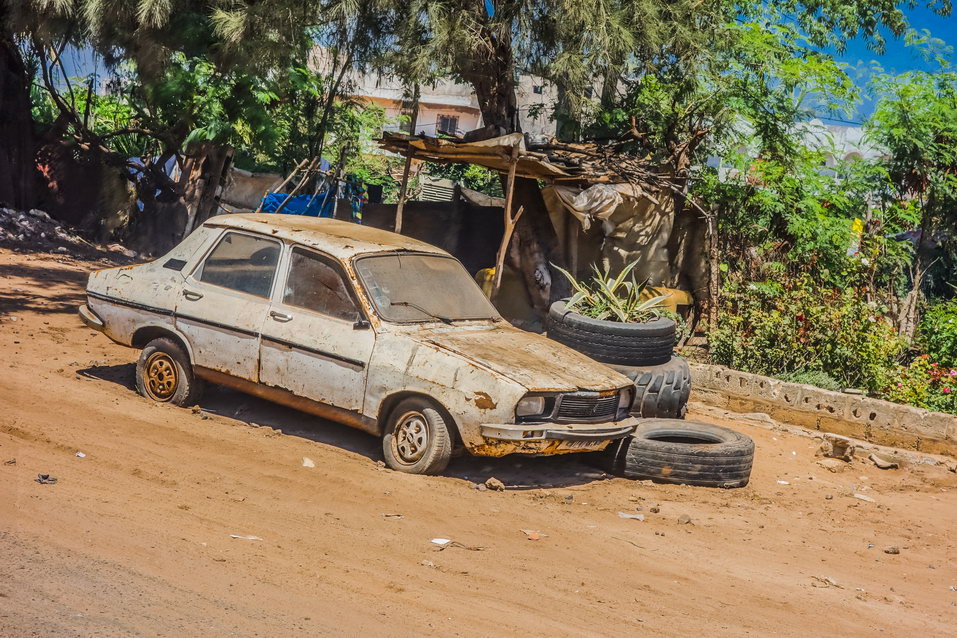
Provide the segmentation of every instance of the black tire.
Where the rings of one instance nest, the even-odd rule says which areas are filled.
[[[167,402],[179,406],[186,407],[194,405],[198,402],[204,388],[202,380],[195,376],[188,356],[181,346],[172,339],[162,337],[150,341],[143,349],[136,365],[135,382],[137,391],[143,396],[158,402]]]
[[[684,358],[674,355],[667,363],[656,366],[613,366],[615,370],[634,380],[636,392],[631,411],[632,416],[647,418],[666,418],[683,419],[686,413],[691,390],[691,376],[690,367]]]
[[[600,362],[629,366],[647,366],[664,364],[670,360],[676,340],[676,329],[674,321],[668,318],[660,318],[644,323],[622,323],[589,318],[567,309],[565,300],[558,300],[549,307],[547,336]]]
[[[399,402],[389,415],[383,435],[383,454],[387,466],[394,470],[414,474],[440,474],[447,466],[453,454],[453,438],[451,430],[451,419],[437,404],[423,397],[410,397]]]
[[[612,444],[596,456],[596,465],[614,474],[633,479],[648,479],[658,482],[710,487],[733,488],[747,486],[752,467],[755,444],[748,436],[723,427],[704,423],[671,419],[650,419],[640,424],[633,435]]]

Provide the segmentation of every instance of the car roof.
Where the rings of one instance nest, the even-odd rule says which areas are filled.
[[[405,250],[449,255],[444,251],[434,246],[399,234],[359,224],[332,219],[283,214],[252,213],[213,216],[203,224],[208,227],[224,227],[250,231],[272,236],[315,248],[340,259],[347,259],[355,255],[376,252],[388,252]]]

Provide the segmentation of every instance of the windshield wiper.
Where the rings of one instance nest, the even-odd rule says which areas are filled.
[[[411,307],[435,319],[437,319],[447,324],[452,324],[454,320],[448,317],[435,314],[416,304],[408,301],[399,301],[397,302],[390,302],[390,305],[395,306],[406,306]]]

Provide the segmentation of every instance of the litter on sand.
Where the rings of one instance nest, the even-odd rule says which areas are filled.
[[[778,479],[777,484],[782,485],[790,485],[789,481],[779,480]]]
[[[75,456],[81,458],[85,458],[87,455],[84,453],[79,451],[75,453]]]
[[[251,535],[240,535],[230,534],[230,538],[245,540],[258,540],[260,541],[264,539],[257,536]]]
[[[484,547],[476,546],[469,546],[459,542],[450,539],[440,538],[436,538],[431,540],[432,543],[438,545],[435,551],[442,551],[451,547],[456,547],[472,551],[481,551],[485,549]]]
[[[625,519],[632,519],[642,521],[646,520],[645,519],[644,515],[640,514],[633,514],[625,512],[618,512],[618,517]]]
[[[39,474],[35,480],[37,483],[44,484],[57,484],[58,479],[47,474]]]
[[[451,542],[451,539],[439,538],[434,538],[430,541],[434,544],[439,545],[446,545]]]
[[[315,466],[315,462],[311,459],[307,457],[303,457],[302,466],[305,467],[310,468],[314,468]]]
[[[872,498],[866,495],[858,493],[853,493],[853,497],[860,500],[872,503],[876,503],[875,499]]]
[[[383,513],[382,516],[384,518],[389,518],[400,519],[404,517],[404,515],[396,513]]]
[[[521,532],[525,534],[528,540],[540,540],[548,535],[533,530],[529,530],[523,529]]]

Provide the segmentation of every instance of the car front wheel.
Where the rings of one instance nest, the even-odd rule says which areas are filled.
[[[139,394],[158,402],[167,402],[180,406],[189,406],[197,404],[202,391],[202,381],[194,376],[188,356],[176,342],[168,338],[158,338],[149,342],[143,350],[136,366],[136,387]]]
[[[422,397],[411,397],[401,401],[390,413],[383,437],[383,451],[386,464],[393,470],[415,474],[439,474],[446,468],[452,455],[453,448],[450,430],[450,421],[436,404]]]

